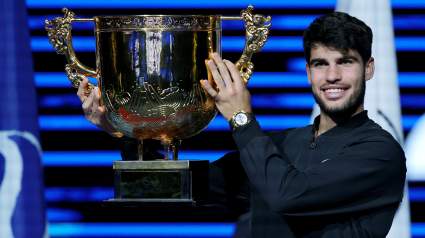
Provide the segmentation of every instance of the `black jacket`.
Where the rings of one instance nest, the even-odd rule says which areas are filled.
[[[402,199],[406,171],[404,151],[390,134],[368,118],[366,110],[319,136],[314,144],[315,127],[311,125],[306,127],[291,129],[278,132],[264,133],[256,120],[245,126],[234,130],[233,136],[240,152],[240,159],[251,184],[251,200],[252,238],[264,237],[272,238],[310,237],[342,238],[355,237],[385,237],[391,226],[397,208]],[[319,122],[319,116],[315,121],[316,126]]]

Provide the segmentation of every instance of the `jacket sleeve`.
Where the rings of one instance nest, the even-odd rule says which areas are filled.
[[[244,127],[238,128],[234,131],[233,135],[241,155],[241,161],[253,187],[260,193],[272,211],[288,215],[302,216],[311,215],[327,215],[361,211],[395,204],[400,202],[402,198],[406,170],[404,153],[400,146],[392,138],[373,134],[354,140],[338,152],[335,157],[314,167],[301,171],[286,161],[290,161],[282,155],[268,136],[263,133],[258,122],[255,121]]]

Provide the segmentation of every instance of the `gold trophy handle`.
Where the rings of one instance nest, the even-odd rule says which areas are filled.
[[[246,34],[244,50],[239,60],[235,64],[238,69],[243,80],[245,84],[248,84],[250,78],[253,73],[254,66],[252,62],[250,61],[253,53],[260,52],[265,43],[267,42],[269,33],[269,28],[271,25],[271,23],[267,25],[263,24],[271,22],[271,17],[269,15],[267,18],[262,15],[253,15],[251,11],[255,8],[251,5],[249,5],[246,10],[241,10],[241,17],[228,17],[222,16],[220,20],[244,20],[245,22]]]
[[[71,25],[73,21],[78,21],[87,22],[94,21],[94,19],[75,19],[75,13],[70,11],[66,8],[63,8],[62,11],[64,13],[64,17],[58,17],[51,20],[53,21],[45,20],[45,28],[48,32],[49,39],[49,43],[53,45],[58,54],[63,54],[67,58],[68,64],[65,65],[65,70],[68,77],[73,87],[78,88],[82,80],[87,76],[98,78],[98,73],[93,69],[82,64],[77,58],[73,49],[71,31],[72,27]],[[88,87],[85,93],[88,96],[91,92],[95,86],[89,82]]]

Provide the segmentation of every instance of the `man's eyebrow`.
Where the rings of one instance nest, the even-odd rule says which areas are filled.
[[[312,59],[310,62],[310,66],[311,65],[318,62],[327,62],[326,59],[322,58],[314,58],[316,59]]]
[[[353,60],[357,62],[360,60],[356,57],[351,55],[345,55],[337,59],[340,60]]]

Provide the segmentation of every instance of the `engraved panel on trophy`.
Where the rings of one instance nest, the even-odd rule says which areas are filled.
[[[121,174],[120,193],[121,191],[120,197],[128,199],[141,198],[147,199],[152,198],[159,199],[157,198],[168,199],[178,199],[182,198],[182,173],[178,171],[171,172],[167,171],[155,171],[151,172],[139,171],[122,171]]]

